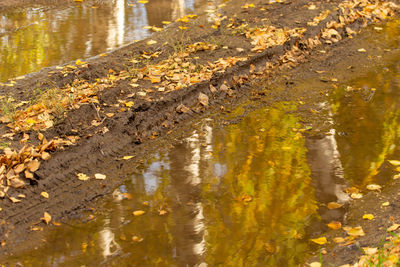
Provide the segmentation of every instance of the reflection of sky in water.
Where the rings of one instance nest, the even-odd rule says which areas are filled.
[[[170,168],[169,163],[168,163],[163,160],[159,160],[152,163],[150,165],[142,175],[144,179],[146,194],[150,194],[154,193],[157,188],[159,183],[160,183],[160,173],[163,169],[165,170],[169,170]],[[133,183],[136,184],[136,176],[134,176],[133,179]],[[159,159],[159,155],[157,155],[156,158]]]

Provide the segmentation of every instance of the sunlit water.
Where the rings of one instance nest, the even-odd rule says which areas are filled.
[[[202,14],[206,10],[217,10],[218,1],[198,0],[152,0],[145,4],[141,4],[134,0],[111,0],[107,1],[98,1],[99,4],[91,4],[81,3],[61,5],[56,7],[48,6],[33,6],[22,8],[9,9],[0,13],[0,83],[10,78],[37,71],[44,67],[65,63],[80,58],[94,56],[119,47],[137,40],[143,39],[152,34],[151,30],[143,29],[147,25],[163,27],[162,21],[172,21],[188,14]]]

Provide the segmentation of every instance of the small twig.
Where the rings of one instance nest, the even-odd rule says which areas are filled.
[[[97,116],[100,122],[101,120],[102,122],[102,119],[99,113],[99,111],[93,102],[90,102],[93,108],[96,110]]]

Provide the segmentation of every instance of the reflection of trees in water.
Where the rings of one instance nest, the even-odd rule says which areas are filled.
[[[304,138],[292,129],[299,126],[296,118],[279,109],[257,111],[246,118],[236,126],[228,127],[228,131],[217,134],[215,138],[216,156],[219,164],[225,165],[226,174],[217,179],[210,176],[206,182],[212,184],[204,188],[207,201],[204,213],[207,220],[208,244],[207,262],[211,264],[223,264],[229,266],[245,265],[254,266],[262,264],[266,266],[289,265],[295,265],[301,261],[308,249],[307,241],[303,240],[306,226],[317,210],[305,153]],[[252,201],[246,202],[247,196],[252,197]],[[281,105],[284,110],[288,109]]]
[[[383,163],[388,156],[394,152],[395,145],[398,144],[399,134],[398,130],[399,126],[400,105],[399,98],[399,71],[395,72],[397,62],[394,66],[390,66],[389,71],[370,72],[354,81],[349,83],[355,88],[361,88],[361,93],[348,95],[343,89],[337,91],[333,99],[332,105],[336,113],[334,117],[337,131],[344,134],[337,136],[338,144],[346,179],[357,185],[363,187],[377,179],[376,175],[378,174]],[[371,89],[376,87],[376,92],[371,99],[364,97],[370,94]]]

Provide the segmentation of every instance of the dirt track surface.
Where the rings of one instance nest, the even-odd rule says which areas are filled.
[[[216,30],[202,17],[196,19],[187,30],[178,29],[176,25],[172,25],[166,30],[150,38],[158,42],[149,47],[146,40],[127,46],[102,57],[97,57],[87,60],[88,65],[65,72],[52,68],[45,69],[16,82],[11,91],[7,86],[0,87],[0,94],[10,96],[19,101],[28,101],[38,87],[43,91],[55,87],[60,88],[67,87],[77,79],[89,82],[132,69],[132,60],[146,52],[150,54],[162,52],[158,57],[136,67],[141,68],[164,60],[181,47],[198,42],[217,43],[219,48],[211,51],[195,51],[198,65],[229,57],[245,57],[246,61],[240,61],[222,72],[214,73],[210,80],[201,81],[180,90],[163,91],[151,90],[144,96],[136,94],[153,86],[149,80],[140,80],[138,88],[130,86],[129,80],[121,79],[114,82],[107,88],[96,92],[97,102],[93,104],[81,104],[65,112],[54,126],[42,132],[47,140],[58,137],[70,140],[72,135],[76,143],[51,151],[51,159],[42,162],[33,179],[24,179],[27,184],[24,188],[9,188],[8,196],[26,195],[20,203],[12,203],[7,197],[0,200],[1,213],[3,222],[0,229],[3,257],[33,244],[41,233],[31,232],[31,226],[45,225],[41,218],[44,212],[51,214],[53,221],[62,222],[71,218],[84,218],[81,212],[91,208],[95,200],[108,193],[122,182],[121,178],[131,167],[133,163],[140,163],[150,151],[162,146],[179,129],[204,116],[223,111],[225,106],[233,105],[248,99],[256,100],[267,94],[271,102],[302,98],[309,103],[304,112],[322,95],[314,90],[297,92],[292,87],[296,81],[308,77],[319,77],[315,71],[324,68],[328,69],[351,57],[368,65],[368,59],[357,52],[359,45],[356,40],[348,38],[349,33],[345,28],[337,29],[342,38],[335,40],[321,38],[321,33],[326,27],[326,22],[339,20],[340,12],[334,8],[343,1],[320,2],[299,0],[265,5],[260,0],[254,3],[257,8],[241,8],[241,1],[231,1],[220,11],[226,19],[221,20],[221,24]],[[234,14],[238,14],[234,22],[238,25],[247,23],[253,27],[268,25],[287,29],[302,28],[306,29],[303,36],[291,37],[281,45],[270,47],[258,53],[250,50],[254,47],[244,35],[234,35],[226,28]],[[92,177],[95,173],[104,173],[108,178],[103,181],[95,180],[81,181],[76,178],[76,173],[84,173]],[[345,26],[357,31],[372,23],[370,19],[360,18]],[[262,79],[286,86],[284,90],[266,90],[258,85]],[[331,13],[317,26],[306,25],[326,9],[332,9]],[[10,142],[12,147],[20,149],[23,145],[19,141],[24,137],[23,132],[17,132]],[[29,130],[30,142],[35,145],[39,143],[36,131]],[[315,37],[321,42],[312,47],[306,41]],[[2,123],[0,134],[9,133],[9,128]],[[198,97],[201,93],[208,96],[207,104]],[[120,159],[126,155],[134,155],[129,162]],[[39,194],[44,191],[51,196],[48,200]],[[132,101],[132,105],[121,106],[119,100],[125,103]],[[308,8],[314,3],[317,8]],[[20,245],[26,239],[31,241]],[[373,49],[373,44],[365,50]],[[106,113],[114,113],[109,118]],[[317,51],[326,50],[324,54]]]

